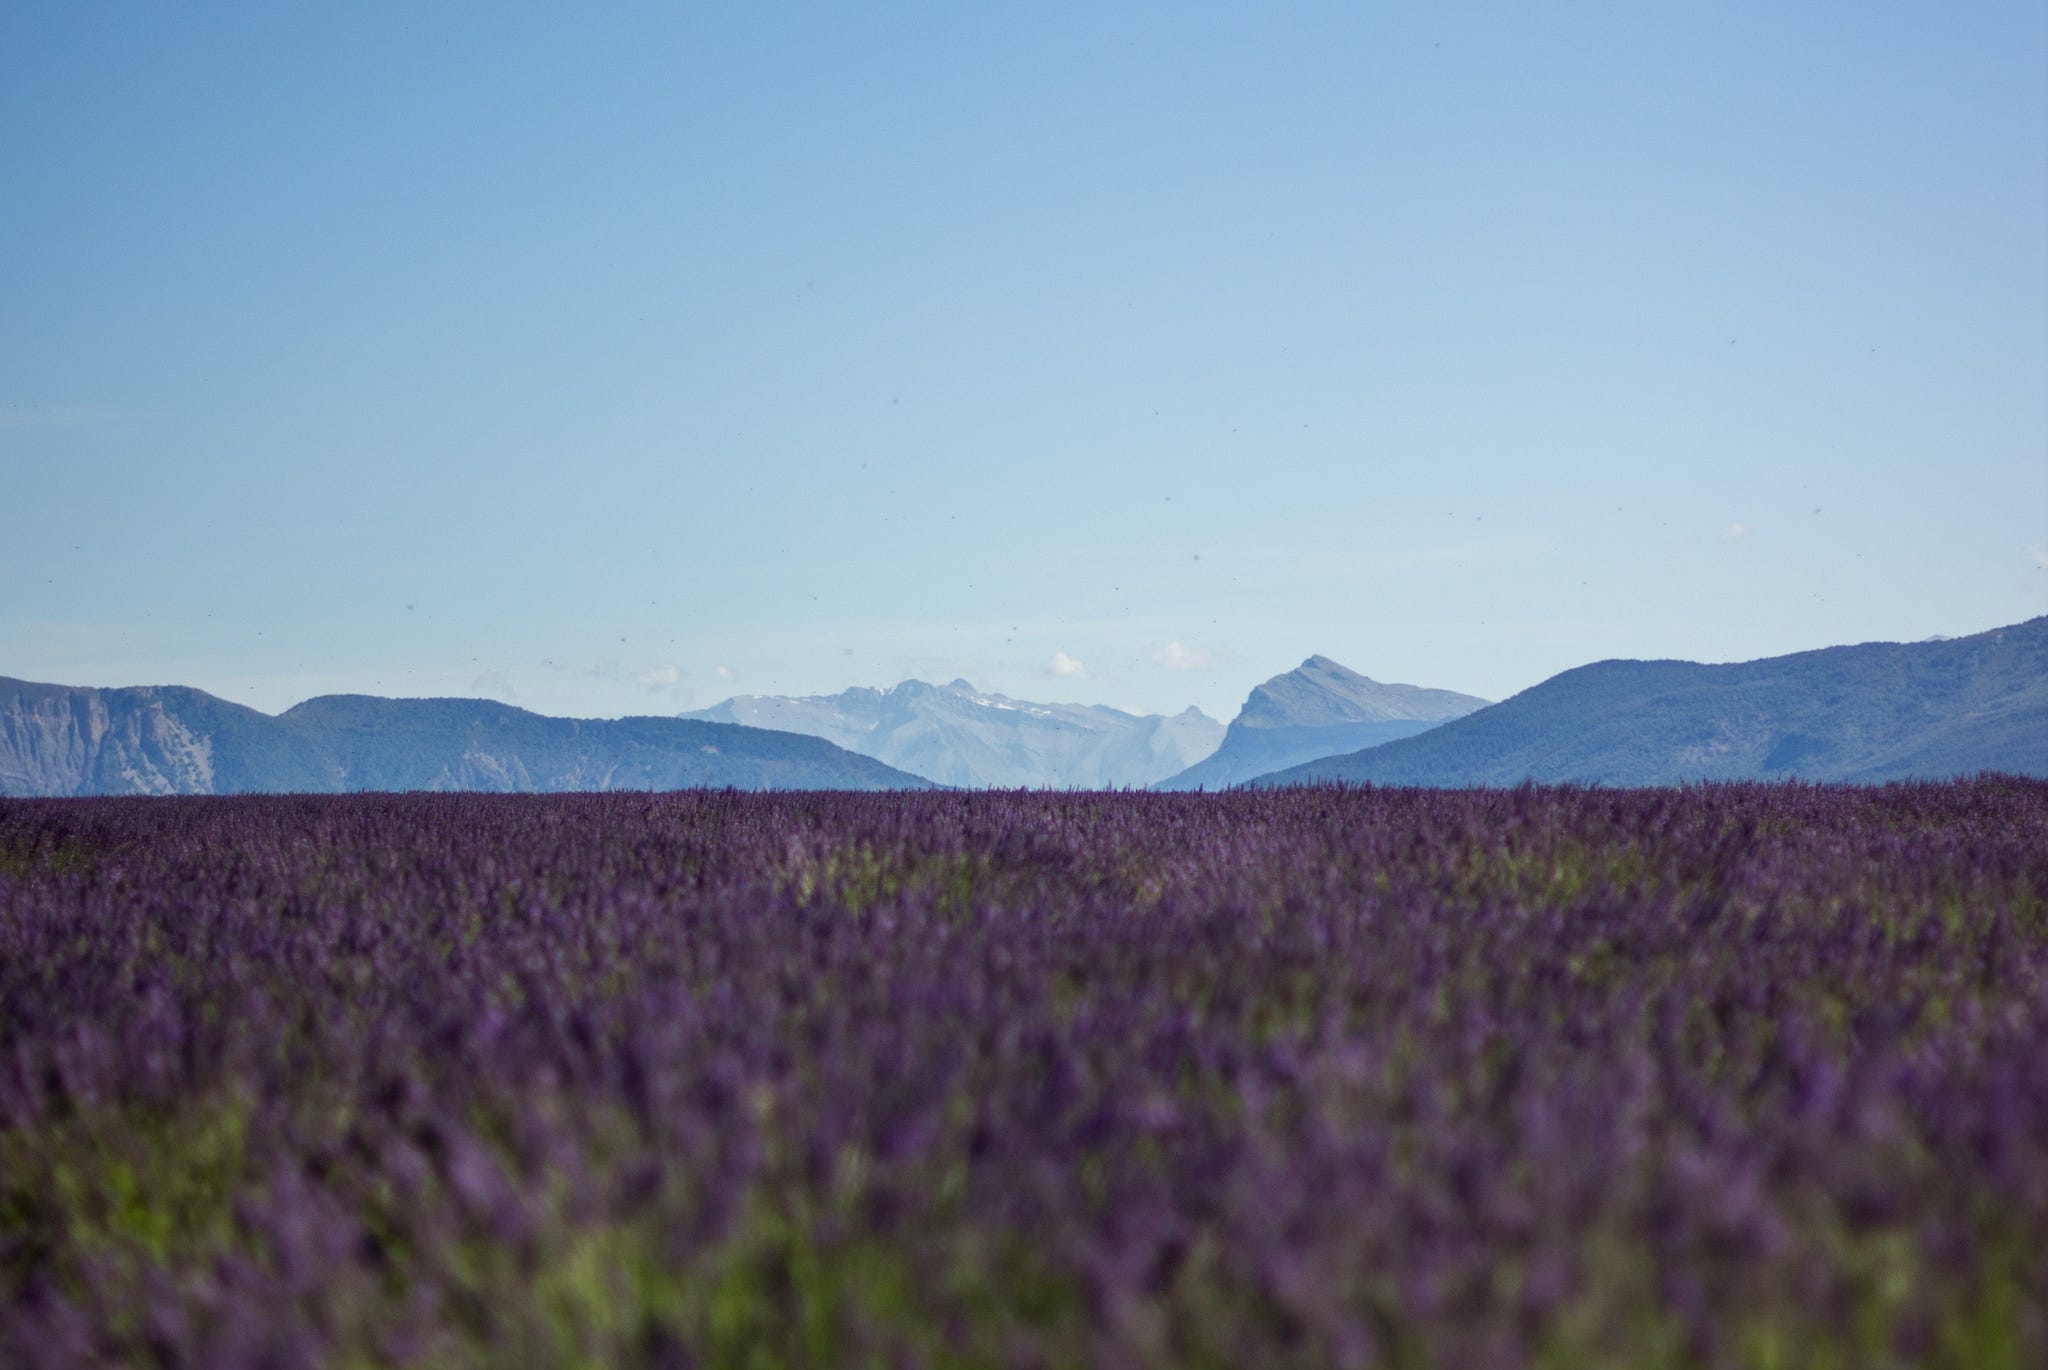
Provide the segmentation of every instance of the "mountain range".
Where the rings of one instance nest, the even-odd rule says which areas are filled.
[[[800,696],[742,695],[681,717],[809,734],[945,785],[965,787],[1140,788],[1176,774],[1213,753],[1225,737],[1225,726],[1193,707],[1174,715],[1134,715],[1107,706],[1023,701],[978,689],[962,678],[941,686],[911,679],[886,688],[855,687],[833,695]]]
[[[740,696],[681,718],[559,719],[488,700],[320,696],[273,716],[182,686],[93,689],[0,678],[0,796],[440,789],[534,791],[709,787],[866,789],[1006,786],[1208,788],[1341,782],[1449,786],[1569,781],[1631,786],[1750,778],[1869,782],[1999,771],[2048,777],[2048,616],[1969,637],[1837,647],[1735,664],[1614,660],[1571,669],[1495,705],[1450,691],[1376,682],[1318,655],[1254,688],[1228,730],[1195,708],[1176,715],[1134,715],[1102,706],[1033,703],[977,690],[963,679],[805,697]]]
[[[1786,779],[1869,782],[1997,771],[2048,777],[2048,615],[2013,626],[1959,638],[1835,647],[1735,664],[1613,660],[1568,670],[1502,702],[1417,736],[1280,770],[1253,781],[1260,785],[1348,782],[1436,786],[1512,785],[1527,780],[1651,786],[1701,780]]]
[[[1447,690],[1377,682],[1318,654],[1295,669],[1269,679],[1253,689],[1214,754],[1154,786],[1163,790],[1218,788],[1241,783],[1296,763],[1353,751],[1420,734],[1486,706],[1487,700]]]
[[[42,795],[423,790],[549,791],[729,787],[748,789],[853,789],[930,788],[929,782],[813,737],[717,723],[654,717],[596,720],[553,719],[486,699],[389,699],[352,695],[320,696],[273,716],[185,687],[94,688],[41,684],[0,677],[0,795]]]

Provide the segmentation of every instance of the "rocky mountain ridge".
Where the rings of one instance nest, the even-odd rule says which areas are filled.
[[[941,685],[911,679],[889,687],[856,687],[831,695],[795,696],[741,695],[681,717],[809,734],[943,784],[974,788],[1051,787],[1113,788],[1143,786],[1176,773],[1213,752],[1224,736],[1224,726],[1193,707],[1175,715],[1133,715],[1107,706],[1025,701],[978,689],[962,678]]]

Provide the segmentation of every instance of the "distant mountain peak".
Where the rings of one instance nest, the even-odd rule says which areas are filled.
[[[1255,686],[1214,755],[1161,783],[1161,788],[1186,789],[1235,785],[1280,767],[1355,750],[1415,734],[1485,706],[1487,701],[1452,691],[1378,682],[1317,653],[1293,669]]]
[[[1253,689],[1233,727],[1262,728],[1321,726],[1373,722],[1434,722],[1459,717],[1489,702],[1452,691],[1378,682],[1320,654],[1309,657],[1300,667],[1267,680]]]
[[[1213,752],[1224,734],[1222,725],[1194,708],[1174,716],[1136,715],[1106,706],[1017,700],[958,677],[943,686],[910,679],[882,688],[855,687],[836,694],[794,697],[740,696],[683,716],[688,718],[742,723],[826,738],[846,748],[946,784],[968,786],[1140,787],[1174,774]]]

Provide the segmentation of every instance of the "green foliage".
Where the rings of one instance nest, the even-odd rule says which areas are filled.
[[[199,1261],[233,1242],[232,1203],[245,1184],[250,1105],[232,1096],[162,1108],[136,1106],[88,1110],[32,1128],[0,1129],[0,1228],[14,1241],[0,1267],[0,1287],[17,1284],[32,1273],[64,1284],[84,1280],[93,1267],[110,1261],[125,1269]]]

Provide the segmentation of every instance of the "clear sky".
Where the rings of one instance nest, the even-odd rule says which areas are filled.
[[[553,714],[668,713],[741,692],[801,693],[956,675],[1015,696],[1232,715],[1250,686],[1319,652],[1375,677],[1499,697],[1606,656],[1744,659],[1843,642],[1963,634],[2048,612],[2048,5],[2025,3],[1387,4],[143,4],[0,4],[0,673],[73,684],[187,683],[271,711],[316,693],[487,694]]]

